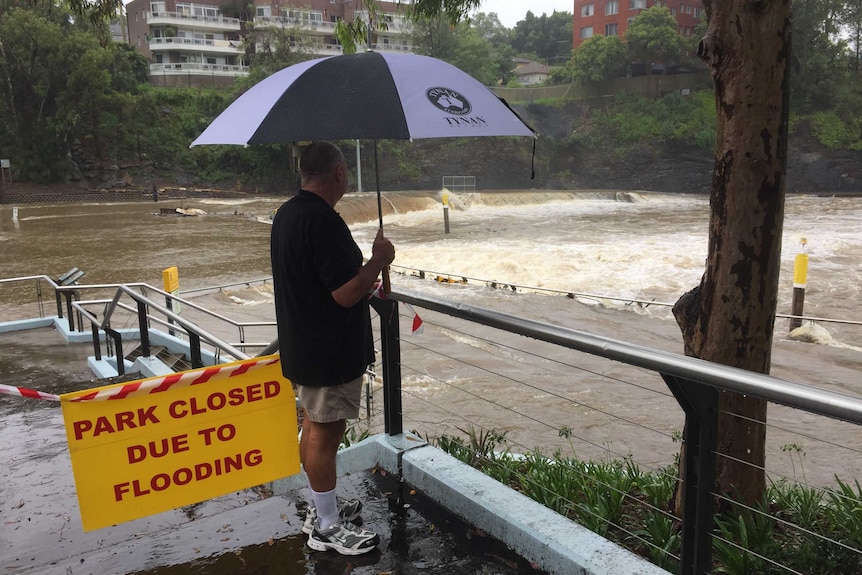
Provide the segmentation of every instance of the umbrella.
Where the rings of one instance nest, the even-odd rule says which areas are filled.
[[[221,144],[246,145],[288,143],[313,140],[374,139],[378,211],[382,228],[382,213],[376,143],[378,139],[408,139],[491,136],[525,136],[536,138],[537,134],[501,99],[480,82],[454,66],[434,58],[412,54],[366,52],[310,60],[280,70],[255,85],[229,105],[190,145]]]

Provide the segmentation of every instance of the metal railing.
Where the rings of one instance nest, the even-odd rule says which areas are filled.
[[[114,346],[114,350],[107,349],[109,355],[116,354],[118,372],[123,373],[122,351],[123,343],[122,332],[116,329],[117,324],[125,323],[130,317],[136,322],[142,343],[142,355],[149,357],[148,337],[150,326],[156,324],[167,330],[172,336],[174,331],[179,330],[188,338],[192,364],[200,363],[200,343],[204,342],[212,347],[215,356],[225,353],[237,359],[244,359],[251,356],[242,350],[252,348],[267,348],[269,342],[247,342],[247,332],[252,328],[274,329],[275,321],[244,322],[235,320],[145,283],[113,284],[61,285],[47,275],[29,276],[0,279],[0,286],[31,282],[35,283],[35,295],[40,317],[45,317],[45,284],[54,292],[57,317],[66,319],[69,331],[82,333],[86,331],[85,323],[90,325],[96,358],[101,360],[100,332],[104,332]],[[209,321],[236,331],[239,342],[228,342],[199,326],[199,322],[175,313],[172,308],[175,301],[188,313],[190,309]],[[112,298],[82,299],[83,294],[114,291]],[[116,318],[120,310],[128,315],[121,319]],[[250,282],[243,282],[229,285],[246,285]],[[192,293],[205,290],[191,290],[187,293]],[[133,304],[125,303],[130,298]]]
[[[239,30],[241,26],[241,21],[237,18],[218,16],[195,15],[179,12],[167,11],[169,12],[147,12],[146,16],[148,20],[152,20],[165,19],[169,21],[210,24],[235,30]]]
[[[126,285],[119,285],[113,299],[88,302],[75,302],[74,306],[90,322],[97,360],[101,358],[99,330],[103,331],[113,339],[116,347],[117,375],[125,374],[122,334],[110,326],[116,309],[136,312],[138,321],[138,332],[142,357],[150,357],[151,353],[149,332],[151,321],[157,321],[171,332],[176,328],[182,329],[188,338],[191,368],[204,367],[201,350],[202,341],[214,347],[216,359],[224,352],[237,360],[248,359],[250,356],[163,305],[149,298]],[[87,310],[87,303],[105,305],[104,315],[101,320]],[[175,296],[147,285],[147,288],[166,297],[166,305],[170,305]],[[125,296],[131,298],[136,304],[134,308],[120,304],[120,299]],[[222,316],[208,312],[213,317],[218,317],[235,324]],[[153,316],[153,312],[160,314],[165,320]]]
[[[683,514],[681,518],[682,545],[680,561],[683,575],[711,573],[714,540],[722,540],[714,529],[715,501],[725,496],[715,493],[716,448],[718,428],[718,394],[722,391],[731,391],[830,418],[862,426],[862,402],[860,398],[664,351],[595,335],[581,331],[406,291],[393,291],[386,300],[374,299],[371,304],[380,317],[380,346],[383,368],[383,412],[385,432],[393,436],[403,432],[402,340],[399,328],[399,302],[476,324],[658,373],[664,381],[685,414],[683,466]]]

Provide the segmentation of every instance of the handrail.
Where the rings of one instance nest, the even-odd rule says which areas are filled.
[[[686,447],[681,455],[682,497],[681,545],[680,562],[682,575],[693,575],[709,571],[712,562],[712,543],[716,498],[715,487],[720,390],[726,390],[762,399],[812,413],[862,425],[862,397],[840,393],[673,353],[462,303],[453,303],[431,296],[396,289],[384,299],[372,298],[371,305],[379,312],[383,374],[385,432],[393,436],[403,432],[402,393],[398,301],[404,303],[480,324],[659,373],[685,414],[683,438]]]
[[[249,359],[250,356],[184,318],[156,302],[143,295],[139,294],[125,285],[119,285],[118,291],[126,294],[136,301],[147,305],[149,308],[154,309],[180,326],[184,328],[187,333],[195,335],[215,346],[227,352],[237,359]],[[153,289],[157,292],[167,295],[171,295],[154,288]],[[110,316],[106,314],[104,322],[109,321]]]
[[[572,329],[462,303],[454,304],[432,296],[393,289],[388,298],[488,326],[651,370],[676,377],[701,383],[717,388],[757,397],[806,411],[862,425],[862,397],[848,395],[737,368],[713,363],[687,356],[629,343]]]

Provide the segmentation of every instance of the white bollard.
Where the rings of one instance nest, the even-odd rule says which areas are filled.
[[[18,207],[13,207],[12,214],[12,220],[14,221],[18,221]]]

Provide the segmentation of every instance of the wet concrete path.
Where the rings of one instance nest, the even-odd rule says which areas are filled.
[[[302,488],[283,497],[270,496],[263,488],[249,489],[190,506],[114,526],[85,533],[82,528],[67,445],[59,403],[0,395],[0,478],[0,572],[6,574],[85,575],[304,574],[426,575],[459,574],[504,575],[539,573],[476,530],[470,528],[391,476],[371,470],[340,479],[340,494],[364,500],[363,524],[382,535],[379,549],[360,557],[343,557],[334,552],[318,553],[305,546],[306,536],[300,533],[308,491]],[[4,383],[58,394],[90,385],[93,381],[85,366],[86,347],[61,343],[51,329],[0,335]]]

